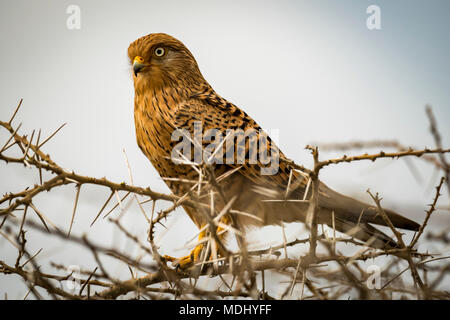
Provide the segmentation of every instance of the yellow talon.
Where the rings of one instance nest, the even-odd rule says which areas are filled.
[[[204,247],[204,243],[200,243],[191,251],[189,255],[180,258],[176,258],[166,255],[163,256],[164,259],[173,263],[178,268],[182,269],[186,269],[192,266],[200,261],[201,253]],[[219,226],[216,231],[218,235],[219,239],[223,239],[225,234],[225,233],[220,234],[218,233],[225,229]],[[229,224],[231,219],[227,216],[221,217],[221,222],[225,224]],[[198,238],[199,243],[206,235],[206,229],[201,231]],[[211,258],[211,254],[210,256],[209,258]]]
[[[176,258],[166,255],[163,258],[168,261],[173,262],[175,262],[175,264],[178,268],[182,269],[186,269],[190,267],[199,261],[200,255],[203,249],[204,245],[202,242],[201,244],[199,244],[193,249],[189,255],[180,258]],[[205,237],[205,230],[199,234],[198,241],[199,239],[199,241]]]

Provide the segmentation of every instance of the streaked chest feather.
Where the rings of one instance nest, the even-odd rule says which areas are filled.
[[[187,168],[174,164],[171,159],[172,143],[171,136],[174,129],[172,112],[178,102],[173,97],[170,93],[164,92],[154,93],[148,94],[148,93],[136,95],[135,100],[135,108],[134,112],[136,135],[138,145],[142,151],[163,178],[168,177],[177,177],[186,173]],[[167,183],[174,192],[172,183]]]

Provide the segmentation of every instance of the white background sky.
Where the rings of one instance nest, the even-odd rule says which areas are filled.
[[[156,32],[168,33],[181,40],[193,53],[205,78],[219,94],[242,108],[265,129],[280,129],[280,147],[286,155],[300,163],[311,165],[311,157],[303,147],[310,142],[343,142],[352,140],[395,139],[403,144],[419,147],[434,147],[424,109],[427,102],[433,106],[445,146],[449,146],[450,136],[450,80],[449,1],[185,1],[12,1],[0,0],[0,119],[8,120],[21,97],[25,102],[15,122],[23,122],[21,134],[41,127],[45,137],[65,121],[69,124],[44,148],[56,162],[81,174],[108,178],[115,181],[129,181],[122,150],[126,150],[132,167],[136,186],[149,186],[156,191],[169,191],[149,162],[141,153],[135,141],[133,114],[133,89],[127,52],[128,44],[140,36]],[[433,170],[429,164],[413,159],[423,178],[422,184],[416,181],[403,161],[389,160],[331,167],[322,171],[321,179],[334,189],[367,200],[366,188],[382,193],[386,204],[421,221],[421,212],[434,194],[427,185],[436,185],[439,175],[430,182]],[[115,234],[105,221],[89,229],[89,224],[108,195],[94,188],[87,188],[81,192],[82,201],[73,230],[78,234],[89,231],[97,240],[109,242]],[[75,188],[68,187],[54,195],[40,198],[39,205],[56,224],[68,228]],[[0,163],[0,192],[18,191],[38,181],[37,174],[18,166]],[[176,220],[162,243],[162,250],[178,256],[185,252],[173,251],[194,235],[196,229],[179,210]],[[41,255],[48,260],[80,264],[82,253],[61,244],[56,244]],[[366,9],[371,3],[381,7],[381,30],[368,30]],[[68,30],[66,8],[73,3],[81,8],[81,30]],[[146,236],[141,213],[133,209],[127,215],[128,227]],[[11,246],[0,239],[0,258],[13,256]],[[29,245],[37,249],[48,244],[48,238],[37,236]],[[436,222],[447,225],[450,221],[447,210],[436,214]],[[0,276],[0,294],[4,288],[16,288],[11,280]],[[322,160],[339,154],[321,152]],[[449,204],[446,191],[441,204]],[[19,297],[25,286],[15,289]],[[0,132],[1,142],[8,136]],[[273,228],[265,232],[280,234]],[[263,240],[268,234],[256,234]]]

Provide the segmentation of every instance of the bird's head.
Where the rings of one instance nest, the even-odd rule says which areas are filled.
[[[132,70],[135,88],[138,91],[145,88],[156,90],[166,87],[178,87],[189,88],[197,86],[202,82],[206,82],[201,74],[196,61],[190,51],[186,48],[182,42],[169,35],[161,33],[155,33],[140,38],[131,43],[128,49],[128,55],[132,66]]]

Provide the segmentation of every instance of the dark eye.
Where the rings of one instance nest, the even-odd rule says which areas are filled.
[[[154,51],[155,56],[160,57],[164,56],[165,52],[165,49],[162,47],[157,47]]]

